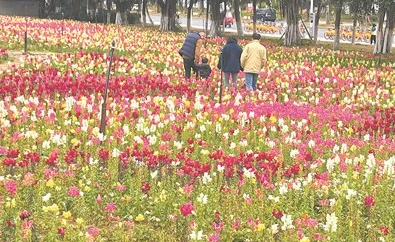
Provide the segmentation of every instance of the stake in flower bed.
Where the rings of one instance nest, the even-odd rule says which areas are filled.
[[[110,76],[111,68],[113,57],[115,45],[115,41],[113,40],[111,44],[110,57],[110,59],[107,73],[105,90],[104,91],[104,96],[102,105],[101,116],[100,127],[99,131],[102,135],[103,139],[105,135],[106,125],[106,105],[108,93],[108,89]]]

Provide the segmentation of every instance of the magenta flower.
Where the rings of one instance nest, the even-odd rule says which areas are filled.
[[[69,188],[68,192],[68,196],[73,197],[78,197],[80,196],[80,192],[78,188],[74,186],[73,186]]]
[[[369,207],[373,207],[375,204],[374,197],[370,195],[368,196],[366,196],[364,200],[364,202],[365,206]]]
[[[115,203],[111,202],[109,203],[107,203],[105,207],[105,210],[108,212],[112,212],[116,210],[116,208],[117,208]]]
[[[9,181],[4,181],[4,187],[5,187],[7,192],[14,196],[17,194],[17,182],[16,182],[12,180],[7,180]]]
[[[180,207],[180,210],[181,214],[185,217],[189,215],[194,211],[194,207],[192,203],[193,202],[188,202],[184,204]]]

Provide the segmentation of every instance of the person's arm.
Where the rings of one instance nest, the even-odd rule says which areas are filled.
[[[264,48],[261,54],[261,68],[263,68],[267,60],[267,53],[266,48]]]
[[[202,41],[203,43],[202,39],[198,39],[196,43],[195,52],[195,61],[198,60],[199,62],[200,58],[200,54],[202,46]]]
[[[242,51],[240,59],[241,66],[244,70],[245,67],[246,61],[247,60],[248,46],[246,46]]]

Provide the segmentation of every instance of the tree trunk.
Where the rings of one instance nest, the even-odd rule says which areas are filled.
[[[357,13],[354,13],[353,19],[353,23],[352,38],[351,43],[354,44],[356,43],[355,39],[356,35],[356,29],[357,25],[358,15]]]
[[[106,2],[107,16],[107,24],[110,24],[111,22],[111,12],[112,2],[111,0],[107,0]]]
[[[146,25],[146,17],[147,1],[149,0],[142,0],[141,13],[142,26],[145,27]]]
[[[317,42],[318,34],[318,30],[319,22],[321,15],[322,1],[320,0],[316,0],[317,8],[317,12],[315,18],[315,23],[313,36],[314,42]]]
[[[165,2],[162,0],[158,0],[159,6],[160,4],[161,14],[161,21],[160,30],[165,31],[172,31],[176,30],[176,8],[177,0],[166,0]]]
[[[256,33],[256,20],[257,22],[256,13],[256,0],[253,0],[253,33]]]
[[[384,53],[391,53],[392,46],[394,33],[395,21],[395,4],[392,4],[390,8],[387,13],[387,24],[388,34],[387,39],[386,52]]]
[[[210,5],[211,7],[211,20],[210,35],[215,37],[220,35],[220,26],[222,21],[224,21],[221,18],[222,14],[220,12],[220,0],[212,0]]]
[[[386,9],[385,9],[381,7],[379,9],[378,18],[378,22],[376,38],[376,44],[375,44],[373,53],[377,54],[382,52],[384,41],[384,20],[386,12]]]
[[[190,0],[190,2],[187,9],[187,32],[190,32],[191,26],[191,18],[192,12],[193,2],[194,1]]]
[[[300,45],[301,43],[301,35],[299,29],[299,0],[287,0],[286,8],[286,12],[287,28],[285,34],[284,44],[287,46],[294,45]]]
[[[343,2],[343,0],[339,0],[336,6],[335,19],[335,36],[334,41],[333,50],[340,50],[340,30],[341,14]]]
[[[243,28],[241,18],[240,8],[239,1],[241,0],[234,0],[234,9],[236,25],[237,30],[237,34],[238,36],[242,36],[243,32]]]
[[[127,11],[130,6],[131,6],[131,2],[129,1],[123,1],[117,0],[113,2],[116,4],[116,18],[115,23],[117,24],[126,25],[128,24],[127,15]]]

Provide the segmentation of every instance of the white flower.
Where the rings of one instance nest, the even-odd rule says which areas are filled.
[[[200,193],[200,194],[197,199],[197,201],[203,204],[207,204],[208,200],[208,196],[206,194]]]
[[[274,224],[271,226],[271,230],[272,234],[274,234],[278,233],[278,224]]]
[[[156,178],[158,174],[158,170],[156,170],[150,173],[151,179],[155,179]]]
[[[282,223],[283,221],[283,226],[281,226],[281,229],[284,230],[289,229],[293,229],[294,227],[292,223],[293,223],[292,219],[292,215],[288,215],[284,214],[281,218]]]
[[[282,195],[288,192],[288,189],[286,185],[281,185],[279,191],[281,195]]]
[[[348,200],[352,199],[350,198],[354,196],[358,194],[357,193],[356,191],[352,189],[348,189],[347,192],[346,199]]]
[[[212,180],[211,176],[206,172],[205,172],[202,177],[202,183],[205,184],[210,183]]]
[[[223,172],[225,170],[225,166],[219,165],[217,165],[217,168],[218,172]]]
[[[121,153],[121,151],[116,148],[114,148],[112,152],[112,157],[115,158],[119,157],[119,156]]]
[[[42,201],[44,202],[49,201],[50,197],[51,199],[51,194],[49,193],[45,194],[47,195],[42,196]]]
[[[190,235],[190,238],[193,240],[202,240],[203,236],[203,232],[201,230],[196,233],[196,231],[192,231]]]
[[[337,218],[335,214],[336,213],[331,213],[333,214],[327,214],[326,217],[326,224],[324,226],[324,230],[327,231],[332,232],[336,232],[337,230]]]

